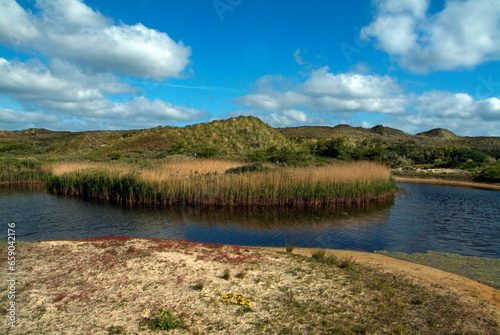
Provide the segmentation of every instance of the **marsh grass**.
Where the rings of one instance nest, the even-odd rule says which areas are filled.
[[[181,159],[171,161],[152,167],[137,167],[112,163],[61,163],[44,167],[50,174],[47,185],[51,191],[61,194],[74,195],[87,198],[100,198],[123,203],[136,203],[160,205],[186,204],[195,205],[237,205],[306,206],[317,207],[357,203],[361,204],[375,199],[382,200],[393,197],[395,186],[387,166],[371,162],[358,162],[332,165],[307,167],[280,167],[238,174],[224,174],[227,170],[241,165],[242,162],[211,159],[207,160]]]

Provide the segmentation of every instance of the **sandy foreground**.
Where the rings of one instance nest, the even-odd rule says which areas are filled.
[[[0,328],[1,334],[154,334],[157,330],[170,328],[168,334],[321,334],[326,333],[349,334],[498,334],[500,319],[500,292],[493,288],[454,274],[376,254],[333,250],[320,253],[316,250],[294,249],[293,254],[277,249],[205,244],[174,240],[123,238],[102,238],[84,241],[69,241],[21,242],[16,245],[15,329],[7,324],[11,313],[5,308],[1,309],[5,317]],[[9,277],[5,270],[1,272],[1,287],[4,306],[9,306]]]

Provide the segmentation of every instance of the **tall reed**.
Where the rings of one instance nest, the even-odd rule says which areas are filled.
[[[194,160],[188,164],[184,162],[175,162],[155,168],[119,169],[111,165],[91,166],[73,170],[69,166],[64,174],[64,166],[59,165],[49,179],[48,186],[53,192],[92,198],[101,198],[119,202],[164,205],[181,204],[204,205],[252,205],[311,206],[315,207],[366,202],[393,196],[395,182],[391,179],[389,168],[380,164],[368,162],[358,162],[318,167],[284,168],[276,168],[255,172],[239,174],[225,174],[221,172],[242,163],[234,162]]]

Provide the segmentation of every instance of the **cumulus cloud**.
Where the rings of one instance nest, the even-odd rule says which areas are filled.
[[[333,113],[360,112],[403,113],[407,98],[402,94],[402,89],[395,80],[387,76],[365,75],[354,73],[332,74],[326,66],[312,72],[311,76],[303,83],[294,88],[284,91],[273,89],[270,84],[262,90],[260,84],[257,88],[258,92],[234,99],[235,103],[251,108],[272,111],[282,111],[302,107],[308,110],[317,112],[326,111]]]
[[[396,58],[400,65],[414,72],[423,73],[440,70],[451,70],[464,67],[469,68],[486,62],[500,59],[500,2],[496,0],[472,0],[462,1],[454,0],[446,1],[444,9],[440,12],[433,15],[428,13],[429,1],[413,0],[409,1],[385,0],[378,0],[373,2],[376,8],[376,15],[372,23],[361,30],[361,37],[372,37],[376,43],[376,47],[385,51]]]
[[[412,133],[416,133],[439,127],[446,128],[462,135],[474,135],[499,136],[498,122],[500,122],[500,99],[496,98],[477,100],[468,94],[443,91],[431,91],[420,94],[405,92],[403,87],[394,79],[388,76],[366,75],[351,72],[336,74],[331,73],[326,67],[315,71],[303,82],[290,87],[290,82],[279,76],[265,76],[257,81],[254,93],[237,98],[233,102],[251,109],[245,114],[253,115],[276,127],[308,125],[334,125],[340,123],[357,124],[370,127],[380,123]],[[379,120],[374,124],[366,119]],[[364,121],[360,122],[361,117]]]
[[[205,112],[155,99],[151,100],[137,95],[140,90],[122,82],[119,74],[160,81],[173,77],[182,77],[190,61],[191,49],[180,42],[173,41],[166,33],[148,28],[139,23],[134,25],[114,24],[113,20],[92,9],[79,0],[36,0],[34,12],[26,10],[14,0],[0,0],[0,42],[17,51],[42,53],[47,60],[47,65],[36,59],[25,62],[10,61],[0,57],[0,93],[23,106],[17,111],[4,108],[0,109],[0,125],[5,129],[16,129],[30,127],[44,127],[67,130],[143,128],[172,123],[183,123],[197,121],[208,116]]]
[[[107,74],[97,74],[89,75],[74,67],[59,61],[54,64],[54,73],[40,63],[35,61],[31,63],[10,62],[0,57],[0,75],[3,79],[0,83],[0,93],[7,95],[23,103],[30,103],[43,107],[60,111],[71,110],[78,110],[83,113],[110,105],[110,101],[106,98],[106,94],[120,94],[133,93],[135,90],[127,85],[120,84],[115,77]]]
[[[408,107],[408,112],[404,114],[399,114],[387,119],[385,125],[401,129],[409,133],[416,133],[435,128],[445,128],[450,130],[459,135],[466,136],[475,136],[479,135],[488,136],[500,136],[500,130],[498,127],[500,120],[500,100],[496,98],[492,98],[481,100],[476,100],[468,94],[439,91],[431,91],[411,98],[412,102]]]
[[[36,111],[13,111],[9,109],[1,109],[0,114],[0,124],[11,122],[11,129],[21,121],[34,127],[48,127],[52,129],[80,130],[87,129],[108,129],[143,128],[172,123],[195,121],[205,117],[207,113],[195,109],[179,106],[159,100],[150,100],[141,96],[121,102],[112,101],[109,96],[124,94],[131,94],[137,92],[135,88],[120,83],[117,78],[109,74],[94,74],[86,73],[80,69],[62,61],[55,61],[49,69],[37,61],[30,63],[10,62],[0,57],[0,89],[0,93],[19,102],[26,107]]]
[[[55,115],[50,115],[34,112],[15,111],[10,109],[2,108],[0,106],[0,124],[15,124],[24,125],[29,124],[33,125],[41,123],[46,124],[50,124],[55,123],[60,121],[61,119]]]
[[[134,25],[128,25],[124,24],[116,25],[110,20],[78,0],[38,0],[36,6],[39,11],[35,14],[27,12],[13,0],[0,0],[0,42],[16,48],[36,50],[53,57],[62,58],[99,71],[109,71],[127,75],[163,80],[170,77],[180,77],[185,69],[190,63],[191,49],[180,42],[176,43],[165,33],[148,28],[139,23]]]

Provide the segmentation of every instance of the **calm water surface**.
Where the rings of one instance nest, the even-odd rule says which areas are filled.
[[[284,246],[286,242],[295,239],[297,246],[359,250],[366,251],[384,250],[411,253],[431,250],[479,257],[500,258],[500,192],[496,191],[436,185],[412,184],[397,184],[408,191],[394,199],[393,203],[355,210],[313,211],[246,209],[232,209],[179,206],[166,209],[140,208],[125,208],[117,205],[58,196],[38,191],[28,191],[17,188],[0,188],[0,212],[6,236],[7,222],[16,222],[16,238],[24,240],[79,239],[83,238],[124,235],[165,238],[217,243],[262,246]]]

